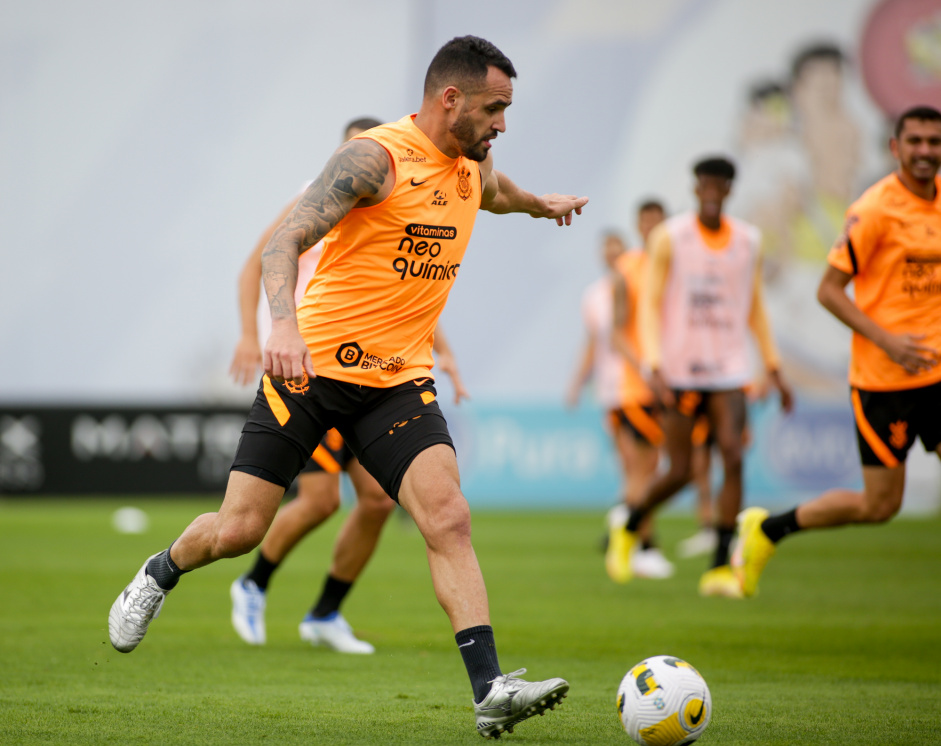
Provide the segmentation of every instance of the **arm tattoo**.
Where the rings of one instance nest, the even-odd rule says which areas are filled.
[[[292,211],[275,231],[262,254],[263,278],[271,309],[272,318],[278,320],[295,314],[294,296],[297,280],[298,255],[321,240],[356,204],[359,199],[374,197],[380,190],[390,169],[388,152],[374,140],[362,139],[348,142],[339,148],[327,163],[322,172],[301,197]]]

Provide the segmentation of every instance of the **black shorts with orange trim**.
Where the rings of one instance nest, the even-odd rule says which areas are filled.
[[[881,466],[892,468],[905,462],[909,449],[919,437],[927,451],[935,451],[941,443],[941,382],[926,387],[896,391],[869,391],[851,388],[851,397],[861,461],[864,466]]]
[[[390,496],[397,500],[402,479],[415,456],[433,445],[444,444],[454,447],[437,400],[432,378],[419,379],[388,388],[367,387],[318,376],[299,385],[279,383],[264,375],[243,431],[231,469],[252,474],[287,488],[305,465],[330,428],[336,428],[353,454]]]
[[[705,415],[706,409],[708,391],[685,389],[673,389],[672,392],[674,397],[675,403],[674,407],[678,413],[686,417],[697,419]]]
[[[611,410],[610,414],[614,428],[623,428],[629,432],[634,439],[655,448],[660,446],[663,441],[663,432],[659,420],[659,409],[653,406],[634,404],[626,404],[619,408]]]
[[[338,474],[349,467],[350,462],[354,460],[355,456],[339,432],[335,429],[331,429],[321,440],[300,473],[309,474],[321,473]]]

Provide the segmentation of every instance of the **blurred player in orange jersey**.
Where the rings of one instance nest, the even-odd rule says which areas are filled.
[[[657,471],[659,452],[663,439],[655,397],[645,382],[642,372],[637,311],[644,281],[647,242],[651,231],[667,217],[662,203],[656,200],[646,200],[639,205],[637,213],[637,228],[640,238],[640,248],[622,253],[617,260],[613,291],[613,322],[609,343],[618,354],[621,373],[618,407],[612,412],[618,449],[623,463],[626,479],[623,508],[612,512],[609,518],[609,532],[606,568],[613,580],[618,575],[613,566],[611,533],[620,531],[625,522],[628,508],[638,504]],[[648,519],[639,528],[639,542],[630,558],[632,574],[638,577],[665,578],[672,576],[674,569],[654,542],[652,521]]]
[[[594,395],[606,413],[606,425],[618,454],[623,474],[621,493],[622,501],[645,480],[645,464],[641,462],[629,424],[625,424],[622,407],[624,364],[621,354],[612,343],[615,288],[623,282],[617,268],[627,249],[624,239],[618,232],[608,231],[602,236],[602,259],[606,273],[586,288],[582,298],[582,314],[585,331],[585,341],[578,367],[567,392],[566,401],[569,407],[576,406],[582,390],[591,380],[594,385]],[[640,559],[641,568],[635,565],[635,573],[645,577],[668,577],[672,572],[672,567],[650,540],[650,528],[645,526],[646,560]],[[627,503],[623,502],[608,512],[608,521],[623,524],[623,506]],[[656,452],[652,468],[656,468]]]
[[[926,449],[941,454],[941,177],[941,111],[921,105],[901,114],[890,145],[898,169],[869,188],[847,211],[844,231],[828,256],[829,265],[818,287],[818,301],[853,332],[849,377],[863,475],[864,491],[834,488],[790,511],[772,517],[762,508],[749,508],[740,515],[740,551],[736,552],[735,563],[745,596],[754,595],[762,572],[780,540],[794,532],[859,523],[882,523],[892,518],[901,508],[905,482],[905,461],[910,448],[919,437]],[[855,287],[853,299],[845,291],[851,281]]]
[[[778,369],[779,361],[762,300],[759,248],[760,234],[754,227],[723,215],[722,208],[731,188],[736,168],[727,158],[704,158],[693,167],[698,209],[671,218],[656,228],[650,239],[647,285],[641,299],[642,351],[653,391],[664,407],[662,422],[669,469],[652,482],[639,505],[632,507],[625,528],[612,534],[612,576],[624,583],[631,578],[629,558],[643,520],[686,485],[691,477],[692,434],[697,416],[706,415],[722,456],[724,476],[716,520],[718,539],[711,568],[700,579],[699,590],[702,595],[741,596],[741,590],[729,564],[729,549],[742,499],[742,461],[746,420],[745,386],[751,377],[748,343],[748,327],[753,331],[773,385],[780,391],[783,409],[791,409],[791,393]]]
[[[249,644],[260,645],[266,642],[265,610],[268,586],[273,574],[296,545],[340,508],[340,472],[347,472],[356,492],[356,502],[342,527],[335,543],[332,561],[321,593],[299,625],[300,637],[314,645],[323,645],[339,652],[369,654],[375,651],[371,644],[357,638],[340,611],[340,606],[372,556],[387,518],[396,506],[378,483],[361,465],[334,428],[327,433],[297,478],[297,496],[279,510],[248,573],[234,581],[231,587],[232,623],[239,636]],[[271,328],[267,304],[259,304],[261,294],[262,252],[276,229],[297,203],[299,197],[291,201],[260,238],[245,265],[239,279],[239,300],[242,334],[235,351],[230,371],[238,383],[255,383],[262,363],[262,346]],[[438,329],[434,341],[437,366],[452,377],[457,403],[467,395],[446,339]],[[321,243],[299,255],[296,299],[300,300],[315,271],[321,252]],[[375,118],[360,118],[349,123],[344,132],[344,142],[382,123]],[[260,335],[256,318],[261,307],[263,327]]]

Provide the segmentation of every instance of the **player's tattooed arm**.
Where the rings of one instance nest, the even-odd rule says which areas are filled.
[[[388,189],[383,189],[392,170],[388,152],[374,140],[360,139],[345,143],[332,156],[321,173],[299,199],[295,207],[275,231],[262,254],[263,279],[270,306],[273,320],[293,317],[296,311],[294,297],[297,280],[298,256],[323,238],[358,202],[370,203],[381,200]]]

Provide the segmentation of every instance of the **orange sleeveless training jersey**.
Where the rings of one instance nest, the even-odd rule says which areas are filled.
[[[894,173],[873,185],[847,210],[845,231],[830,252],[828,260],[831,265],[853,277],[855,303],[864,313],[889,332],[924,335],[922,343],[941,351],[941,178],[936,179],[936,198],[932,201],[921,199],[908,190]],[[914,376],[891,360],[883,350],[862,335],[854,333],[852,338],[849,377],[850,385],[866,390],[885,391],[919,388],[941,381],[941,364]]]
[[[645,283],[647,256],[643,250],[632,250],[623,253],[617,260],[616,269],[623,277],[627,293],[626,324],[622,331],[638,358],[643,359],[638,319],[640,294]],[[653,403],[654,397],[641,372],[624,359],[621,383],[621,400],[623,404],[649,405]]]
[[[459,269],[480,206],[481,183],[478,163],[463,157],[453,159],[442,154],[415,124],[412,116],[370,130],[358,138],[375,140],[388,151],[395,171],[395,188],[381,204],[351,210],[324,239],[321,260],[297,313],[299,328],[310,350],[315,372],[328,378],[375,387],[390,387],[421,377],[431,377],[433,332]]]

